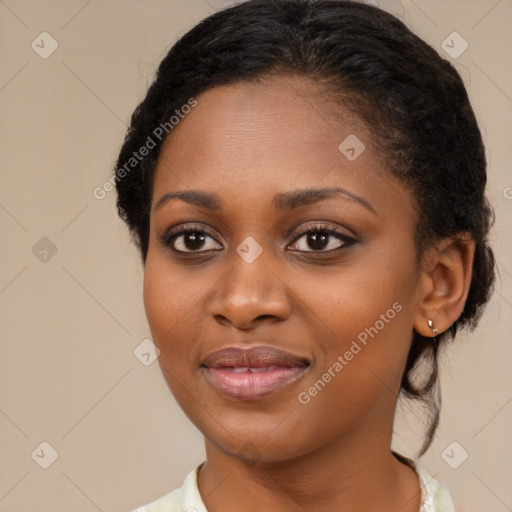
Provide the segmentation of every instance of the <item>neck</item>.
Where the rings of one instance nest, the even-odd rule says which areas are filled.
[[[396,459],[390,450],[392,427],[380,431],[378,435],[372,435],[359,424],[357,430],[335,439],[310,452],[288,460],[249,462],[226,453],[210,442],[206,441],[207,461],[198,474],[198,487],[209,512],[225,512],[238,511],[242,508],[247,512],[259,511],[266,508],[285,512],[300,510],[351,512],[358,510],[369,512],[384,512],[388,511],[417,512],[420,507],[420,495],[418,479],[413,469]]]

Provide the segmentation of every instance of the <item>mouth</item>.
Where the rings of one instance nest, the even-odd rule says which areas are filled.
[[[305,358],[267,346],[259,346],[247,349],[235,347],[229,347],[213,353],[206,357],[201,366],[207,380],[220,393],[229,397],[245,400],[262,398],[287,386],[299,379],[310,366],[310,362]]]

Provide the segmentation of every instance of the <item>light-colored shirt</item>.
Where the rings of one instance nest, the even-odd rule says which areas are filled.
[[[187,475],[181,488],[176,489],[156,500],[146,505],[139,507],[131,512],[208,512],[200,495],[197,483],[197,475],[202,463]],[[445,486],[433,478],[420,466],[415,462],[410,459],[400,456],[400,458],[408,463],[416,472],[419,478],[421,490],[421,506],[419,512],[454,512],[454,506],[449,492]]]

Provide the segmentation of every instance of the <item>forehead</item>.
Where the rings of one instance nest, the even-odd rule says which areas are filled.
[[[335,106],[333,94],[317,87],[308,80],[291,76],[284,78],[276,78],[255,82],[241,82],[208,90],[197,98],[197,106],[173,130],[166,140],[162,151],[168,161],[177,160],[181,153],[193,147],[194,151],[189,153],[189,158],[214,160],[222,152],[227,164],[234,160],[241,163],[245,157],[258,155],[258,163],[264,164],[286,152],[292,162],[320,162],[320,157],[331,156],[339,157],[338,145],[349,134],[354,133],[367,144],[371,142],[363,123],[347,112],[341,112],[341,107]]]
[[[242,82],[210,89],[196,98],[197,106],[178,123],[164,143],[157,166],[154,183],[154,203],[163,194],[171,190],[206,189],[233,200],[249,200],[252,193],[257,191],[262,195],[294,189],[333,186],[340,186],[359,195],[365,195],[380,203],[387,202],[382,193],[385,183],[396,196],[386,198],[392,202],[405,195],[400,204],[405,206],[410,200],[409,193],[389,175],[369,131],[362,120],[336,103],[328,91],[302,78],[287,77],[255,82]]]

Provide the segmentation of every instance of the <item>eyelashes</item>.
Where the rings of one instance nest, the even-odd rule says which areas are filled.
[[[163,245],[170,248],[173,251],[177,253],[200,253],[209,252],[212,250],[220,250],[218,249],[210,249],[198,251],[196,250],[185,250],[176,248],[176,245],[180,245],[185,248],[184,240],[181,241],[181,244],[176,244],[176,242],[180,237],[184,237],[187,242],[192,245],[202,245],[208,237],[211,239],[218,245],[220,244],[211,232],[203,227],[198,227],[191,225],[193,226],[180,226],[177,228],[172,230],[167,234],[163,235],[160,240]]]
[[[180,225],[159,237],[160,243],[177,255],[189,255],[204,254],[219,251],[223,249],[222,245],[217,239],[216,235],[205,227],[197,225]],[[343,232],[329,225],[321,224],[313,224],[296,234],[290,245],[302,246],[291,251],[306,253],[331,253],[348,247],[358,242]],[[313,250],[307,249],[313,245]]]
[[[297,234],[294,240],[294,244],[304,238],[306,241],[306,245],[312,242],[315,245],[320,245],[320,249],[325,249],[323,246],[326,239],[331,238],[337,239],[341,244],[336,247],[332,247],[328,250],[315,250],[309,251],[310,250],[299,249],[299,252],[319,252],[326,253],[336,251],[353,245],[356,241],[354,238],[350,237],[340,230],[328,225],[318,224],[319,225],[309,226]],[[327,247],[331,246],[330,239]],[[321,235],[320,237],[311,235]]]

